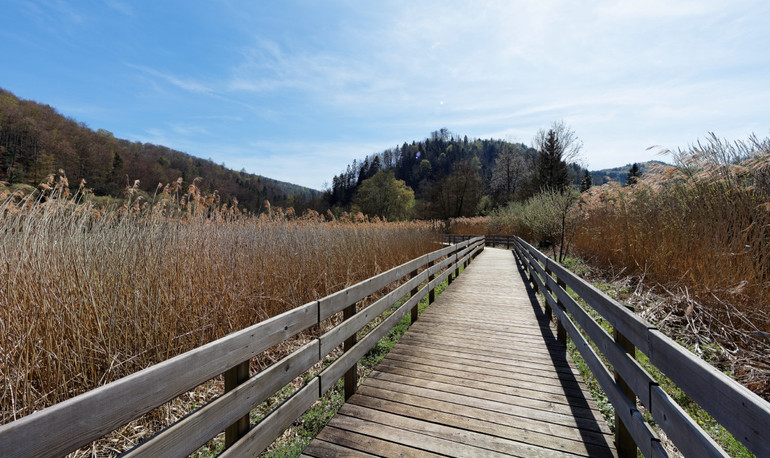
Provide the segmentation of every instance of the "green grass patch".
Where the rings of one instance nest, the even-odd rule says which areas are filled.
[[[344,382],[340,380],[326,394],[288,428],[275,443],[261,455],[265,457],[296,457],[305,449],[310,442],[325,426],[344,404]],[[363,380],[388,353],[408,329],[412,321],[408,312],[383,338],[379,340],[359,362],[359,382]],[[294,390],[288,385],[273,397],[251,413],[252,424],[258,421],[292,394]],[[200,449],[194,456],[202,458],[215,456],[224,449],[224,437],[222,433],[205,447]],[[408,296],[400,300],[361,331],[359,337],[365,335],[401,306],[410,297]],[[427,294],[417,305],[420,314],[429,306]],[[435,288],[436,297],[447,288],[448,283],[446,279]],[[312,378],[312,374],[306,377]]]

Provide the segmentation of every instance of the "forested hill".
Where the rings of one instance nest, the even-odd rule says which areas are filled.
[[[331,206],[340,209],[366,209],[356,201],[357,192],[364,181],[372,177],[382,170],[392,172],[396,180],[403,180],[405,186],[414,192],[415,205],[411,216],[443,219],[461,216],[473,216],[485,212],[514,200],[522,200],[538,192],[540,188],[535,172],[538,166],[538,151],[524,144],[492,139],[471,139],[454,135],[445,129],[432,132],[424,141],[408,143],[367,157],[360,161],[354,160],[343,173],[334,177],[331,188],[327,192],[327,198]],[[586,171],[576,164],[568,164],[570,181],[579,186]]]
[[[593,185],[601,185],[611,181],[615,181],[622,185],[625,185],[628,173],[632,167],[632,164],[628,164],[624,166],[599,170],[590,172]],[[653,166],[663,166],[668,165],[664,162],[658,161],[637,162],[640,173],[644,174],[648,173]]]
[[[106,130],[94,131],[83,124],[62,115],[50,106],[20,99],[10,92],[0,89],[0,182],[28,184],[34,186],[40,183],[50,174],[60,169],[65,171],[71,183],[77,183],[83,178],[96,195],[122,196],[126,187],[140,179],[140,189],[152,193],[158,184],[174,182],[181,177],[187,185],[200,176],[200,187],[205,193],[217,190],[225,202],[236,197],[241,207],[253,211],[258,211],[266,200],[278,205],[299,207],[320,193],[314,190],[248,173],[233,171],[210,160],[202,159],[163,146],[118,139]]]

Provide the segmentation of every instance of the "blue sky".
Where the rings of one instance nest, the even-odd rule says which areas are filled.
[[[683,148],[712,132],[729,139],[745,138],[751,132],[765,138],[770,132],[770,2],[734,0],[532,1],[328,1],[2,0],[0,86],[23,98],[45,103],[95,129],[108,129],[118,137],[165,145],[239,169],[319,189],[354,159],[424,137],[444,126],[455,134],[481,138],[502,138],[529,144],[539,128],[547,128],[554,120],[564,120],[584,143],[583,163],[593,170],[661,157],[647,147]]]

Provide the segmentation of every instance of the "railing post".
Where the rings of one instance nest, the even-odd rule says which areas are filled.
[[[459,275],[459,271],[460,269],[458,256],[456,251],[455,256],[455,264],[456,266],[454,275],[456,279]]]
[[[434,288],[430,288],[429,291],[429,300],[428,304],[432,304],[435,300],[435,292]],[[435,278],[435,274],[430,274],[428,278],[428,282],[432,282]],[[429,261],[428,265],[429,270],[434,264],[434,261]]]
[[[620,457],[637,457],[637,446],[633,438],[627,428],[623,423],[617,412],[615,414],[615,436],[616,448]],[[613,338],[631,358],[635,359],[635,346],[613,327]],[[636,396],[634,392],[622,378],[617,370],[613,369],[615,380],[626,397],[631,401],[632,405],[636,405]]]
[[[239,385],[249,379],[249,361],[246,361],[224,372],[225,393],[231,391]],[[249,429],[250,423],[249,415],[247,414],[225,429],[225,447],[228,447],[244,436]]]
[[[551,306],[547,300],[545,300],[545,312],[549,322],[553,320],[553,311],[551,307]],[[545,271],[546,275],[550,276],[551,272],[548,266],[547,262],[545,266]],[[556,321],[557,323],[557,328],[559,324],[559,322],[558,317]],[[544,284],[546,285],[546,289],[549,289],[547,288],[547,284],[544,280]],[[535,285],[535,289],[537,290],[537,285]]]
[[[567,337],[566,329],[561,321],[557,320],[557,338],[562,342],[566,343]],[[561,279],[557,277],[557,285],[566,291],[566,286],[565,282]],[[562,310],[566,310],[564,305],[561,301],[557,299],[557,304]]]
[[[419,314],[419,301],[411,310],[411,323],[413,324],[417,321]],[[410,292],[410,297],[414,297],[417,294],[419,290],[418,286],[415,286]],[[410,279],[414,278],[418,275],[418,271],[416,270],[410,274]]]
[[[352,366],[344,375],[344,390],[345,402],[355,393],[357,386],[357,370],[358,364],[356,361]],[[357,342],[357,336],[354,332],[353,335],[344,341],[343,351],[346,352],[350,350]],[[356,303],[354,303],[343,310],[343,321],[348,319],[356,314]]]

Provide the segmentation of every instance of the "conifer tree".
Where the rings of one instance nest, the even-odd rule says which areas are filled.
[[[628,173],[626,181],[626,186],[632,186],[637,184],[638,180],[642,174],[641,170],[638,164],[634,163]]]

